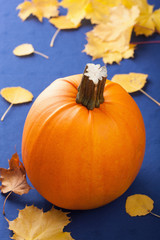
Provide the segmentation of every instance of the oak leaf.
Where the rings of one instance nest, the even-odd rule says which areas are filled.
[[[13,54],[20,57],[23,56],[27,56],[32,54],[35,53],[42,56],[43,57],[47,59],[50,58],[44,54],[37,51],[35,51],[34,46],[33,48],[32,44],[25,43],[23,44],[22,44],[18,46],[13,50]]]
[[[134,216],[143,216],[148,214],[152,212],[154,202],[151,198],[145,195],[139,194],[134,194],[136,195],[129,196],[126,201],[125,207],[126,211],[129,215],[133,217]]]
[[[48,18],[58,16],[58,1],[56,0],[33,0],[31,1],[25,1],[17,6],[17,9],[21,11],[19,13],[18,15],[23,21],[27,19],[31,14],[37,17],[39,21],[41,21],[42,23],[43,18]]]
[[[29,192],[30,189],[32,189],[27,182],[26,177],[26,172],[24,167],[22,163],[20,162],[19,157],[17,153],[14,153],[11,158],[8,162],[9,162],[9,169],[1,168],[0,169],[0,180],[2,184],[0,187],[1,192],[4,193],[4,194],[9,192],[9,193],[6,198],[7,199],[9,195],[13,192],[19,195],[25,194]],[[6,200],[5,200],[4,205],[5,207],[5,204]],[[4,210],[4,208],[2,209]],[[2,212],[4,213],[4,211]]]
[[[3,88],[0,93],[3,98],[10,103],[11,103],[10,105],[3,115],[1,119],[1,121],[3,121],[5,116],[6,116],[7,113],[14,104],[20,104],[32,101],[33,97],[33,94],[29,91],[28,90],[21,87],[6,87],[8,88]]]
[[[64,227],[70,222],[69,218],[67,215],[68,213],[63,212],[60,210],[58,210],[53,207],[50,211],[46,212],[44,212],[36,207],[32,205],[33,206],[27,206],[22,210],[20,210],[17,219],[16,219],[12,221],[7,220],[9,224],[9,229],[13,231],[14,235],[13,233],[12,239],[19,240],[29,239],[32,240],[52,240],[50,239],[59,240],[73,240],[69,232],[63,232]]]

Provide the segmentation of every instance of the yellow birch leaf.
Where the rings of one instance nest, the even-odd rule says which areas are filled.
[[[33,48],[32,44],[25,43],[23,44],[22,44],[18,46],[13,50],[13,54],[20,57],[23,56],[27,56],[32,54],[35,53],[42,56],[43,57],[47,59],[49,58],[48,56],[44,54],[37,51],[35,51],[34,46]]]
[[[57,31],[54,34],[52,38],[50,43],[50,47],[53,47],[54,43],[55,40],[57,36],[60,31],[60,30],[69,29],[74,29],[79,27],[80,25],[80,23],[76,24],[73,23],[67,16],[67,15],[63,16],[60,16],[56,18],[52,18],[49,20],[51,24],[52,24],[57,27]]]
[[[18,46],[13,50],[13,54],[17,56],[24,56],[29,55],[34,53],[34,49],[32,45],[27,43],[23,44],[22,44]]]
[[[9,229],[13,231],[14,235],[13,233],[12,239],[19,240],[29,239],[34,240],[32,239],[39,240],[52,240],[50,239],[59,240],[73,240],[69,232],[63,232],[64,227],[70,222],[69,218],[67,215],[68,213],[63,212],[60,210],[58,210],[53,207],[50,211],[46,212],[44,212],[36,207],[32,205],[33,206],[27,206],[22,210],[20,210],[17,219],[16,219],[12,221],[7,220],[9,224]]]
[[[146,80],[148,76],[147,74],[137,73],[130,73],[128,74],[120,74],[114,75],[114,76],[111,81],[115,82],[121,85],[126,91],[130,93],[135,92],[142,89],[144,86],[146,82]]]
[[[21,11],[19,13],[18,15],[23,21],[27,19],[31,14],[37,17],[39,21],[41,21],[42,23],[43,17],[48,18],[58,16],[58,1],[56,0],[33,0],[31,1],[25,1],[17,6],[17,9]]]
[[[33,97],[33,94],[29,91],[28,90],[21,87],[6,87],[8,88],[3,88],[1,91],[1,95],[4,99],[10,103],[15,104],[19,104],[32,101]]]
[[[58,16],[60,17],[52,18],[48,21],[56,27],[56,28],[61,29],[72,29],[77,28],[81,25],[78,23],[79,24],[75,24],[66,16]]]
[[[1,119],[1,121],[3,121],[5,116],[6,116],[7,113],[14,104],[20,104],[32,101],[33,97],[33,94],[29,91],[21,87],[6,87],[8,88],[3,88],[0,93],[3,98],[10,103],[11,103],[10,105],[3,115]]]
[[[139,194],[134,194],[136,195],[129,196],[126,201],[125,207],[128,214],[133,217],[134,216],[143,216],[148,214],[152,212],[154,202],[151,198],[145,195]]]

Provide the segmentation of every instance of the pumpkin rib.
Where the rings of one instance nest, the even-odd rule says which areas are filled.
[[[77,87],[74,85],[75,84],[66,79],[58,79],[64,82],[66,82],[73,86],[77,91]]]
[[[43,128],[46,127],[44,126],[48,124],[48,121],[51,117],[56,116],[54,115],[60,113],[58,112],[64,110],[64,108],[67,108],[72,105],[74,106],[76,104],[72,102],[70,103],[68,103],[61,106],[57,109],[56,110],[56,111],[50,114],[40,127],[39,131],[39,135],[40,135],[41,131],[43,131]],[[32,146],[32,151],[30,147],[31,152],[34,152],[35,145],[34,147],[35,143],[36,145],[36,140],[35,138],[37,137],[37,140],[39,136],[38,136],[34,136],[34,142],[35,142]],[[32,135],[31,131],[34,128],[35,128],[35,123],[37,122],[34,122],[31,127],[32,127],[32,129],[31,128],[29,132],[28,130],[28,134]],[[25,137],[26,139],[30,139],[30,137],[26,136]],[[29,165],[27,166],[31,166],[30,162],[26,163]],[[36,121],[41,121],[38,119],[36,119]],[[44,111],[41,115],[42,116],[43,114],[44,116]],[[32,159],[33,158],[29,159],[32,160]],[[38,115],[39,116],[40,118],[40,115]],[[27,141],[26,144],[27,146]],[[25,144],[24,147],[25,148]],[[25,149],[23,150],[25,151]],[[29,168],[30,170],[30,167]]]

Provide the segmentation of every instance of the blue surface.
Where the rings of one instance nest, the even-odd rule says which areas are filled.
[[[30,90],[33,94],[35,99],[51,82],[58,78],[83,72],[86,63],[92,62],[91,58],[82,52],[86,43],[85,32],[91,29],[89,22],[84,22],[83,26],[76,30],[61,31],[56,40],[54,49],[49,47],[50,40],[56,29],[45,19],[42,24],[35,17],[31,17],[23,23],[17,15],[16,7],[22,0],[16,0],[12,1],[0,0],[0,89],[9,86],[21,86]],[[142,113],[144,119],[146,130],[146,151],[144,161],[141,169],[135,181],[125,194],[113,202],[103,207],[97,209],[86,211],[71,211],[72,222],[65,228],[72,233],[72,237],[78,240],[102,240],[106,239],[113,240],[117,239],[130,240],[160,240],[160,220],[152,215],[132,218],[125,212],[125,204],[126,198],[130,195],[138,193],[145,194],[151,197],[155,202],[154,212],[160,215],[160,132],[159,128],[160,118],[160,110],[158,106],[141,93],[136,93],[131,95],[137,103]],[[149,80],[144,90],[155,98],[160,101],[160,44],[147,44],[138,46],[135,55],[135,59],[123,60],[119,65],[115,64],[108,67],[109,80],[115,74],[122,73],[137,72],[149,74]],[[32,103],[15,106],[9,112],[4,121],[0,123],[0,167],[8,168],[8,161],[15,151],[15,147],[21,158],[21,141],[24,122]],[[19,196],[13,193],[9,198],[6,205],[6,215],[9,220],[15,219],[18,213],[17,209],[22,209],[27,205],[34,205],[45,210],[49,210],[52,206],[35,190],[31,190],[27,195]],[[49,61],[35,54],[29,57],[19,58],[12,54],[12,50],[18,45],[27,42],[33,44],[35,50],[42,52],[49,56]],[[2,208],[5,196],[1,194],[0,199],[0,239],[4,240],[8,240],[12,233],[8,229],[8,225],[2,214]],[[133,36],[133,41],[154,40],[160,40],[160,36],[155,33],[152,37],[146,38]],[[9,105],[1,96],[0,99],[0,117]],[[154,0],[156,7],[160,7],[160,1]],[[102,64],[101,59],[93,62]]]

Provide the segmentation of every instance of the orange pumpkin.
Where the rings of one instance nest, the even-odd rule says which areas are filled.
[[[81,74],[58,79],[41,93],[32,106],[25,123],[22,142],[22,157],[29,178],[33,185],[43,197],[52,203],[60,207],[70,209],[92,209],[106,204],[112,201],[124,193],[134,180],[139,171],[143,160],[145,149],[145,131],[143,119],[139,109],[132,97],[119,85],[107,80],[105,86],[100,89],[103,99],[93,110],[88,110],[85,104],[77,103],[76,98],[79,84],[85,100],[84,90],[81,83],[82,75]],[[93,83],[95,87],[93,92],[98,91],[98,85],[87,79],[89,83]],[[92,93],[91,102],[95,99],[95,94]]]

